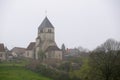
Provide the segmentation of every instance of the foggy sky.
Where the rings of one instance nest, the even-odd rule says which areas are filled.
[[[37,36],[37,31],[38,27],[41,23],[47,14],[47,16],[49,17],[48,18],[55,28],[55,40],[60,48],[63,42],[68,48],[72,48],[80,46],[87,48],[91,50],[95,48],[109,38],[112,38],[116,40],[120,41],[120,0],[0,0],[0,43],[3,43],[10,49],[16,46],[21,47],[27,47],[29,43],[34,41]],[[47,9],[47,13],[46,15],[45,12]]]

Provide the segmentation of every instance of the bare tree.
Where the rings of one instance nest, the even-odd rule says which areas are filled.
[[[107,40],[104,44],[103,44],[93,51],[90,56],[90,66],[92,67],[92,71],[94,70],[96,71],[92,73],[97,76],[98,76],[99,80],[101,78],[103,80],[120,80],[120,43],[112,39]]]
[[[107,39],[109,40],[105,40],[107,41],[100,46],[95,49],[95,51],[105,51],[106,52],[111,50],[115,51],[120,50],[120,42],[117,41],[113,39]]]

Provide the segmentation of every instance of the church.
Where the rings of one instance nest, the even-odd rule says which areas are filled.
[[[55,41],[55,31],[53,30],[55,30],[53,26],[47,17],[45,17],[45,18],[38,28],[38,34],[36,40],[36,42],[34,42],[30,43],[30,44],[26,50],[25,57],[36,59],[40,59],[40,57],[41,59],[40,54],[43,53],[42,56],[44,54],[45,55],[45,59],[49,59],[47,60],[51,59],[55,59],[62,60],[62,53],[61,49],[59,49]]]

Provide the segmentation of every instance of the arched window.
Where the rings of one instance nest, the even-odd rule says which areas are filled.
[[[48,32],[51,33],[53,31],[50,29],[48,29]]]

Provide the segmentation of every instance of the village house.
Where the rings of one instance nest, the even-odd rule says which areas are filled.
[[[35,50],[35,42],[31,42],[28,46],[25,52],[25,55],[23,55],[27,58],[31,58],[34,59],[35,57],[35,53],[34,48]]]
[[[15,47],[11,50],[11,55],[12,53],[13,57],[24,57],[25,51],[27,49],[19,47]]]
[[[3,43],[0,43],[0,61],[6,60],[6,53],[5,48]]]

